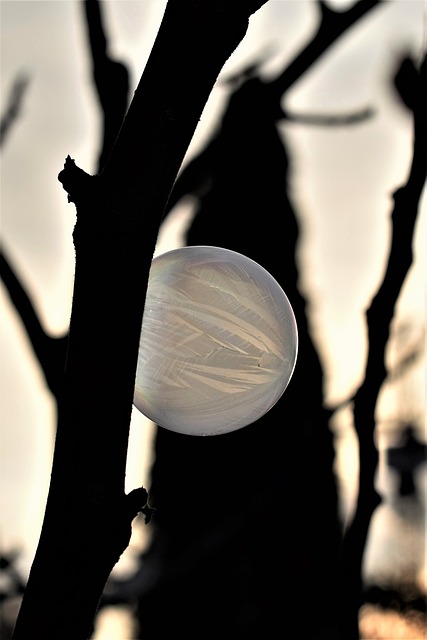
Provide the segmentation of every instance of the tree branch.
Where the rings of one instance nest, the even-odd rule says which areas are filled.
[[[314,37],[310,41],[274,80],[267,82],[263,82],[265,97],[276,111],[276,120],[283,119],[306,124],[324,126],[339,126],[356,124],[369,118],[373,115],[373,110],[368,107],[361,110],[341,115],[294,114],[282,109],[280,103],[287,90],[304,75],[331,46],[353,25],[375,7],[381,4],[382,0],[362,0],[343,12],[336,12],[326,7],[323,2],[319,0],[320,22]],[[166,214],[170,213],[183,196],[197,192],[199,188],[203,189],[209,178],[211,163],[222,135],[221,130],[210,144],[182,170],[175,184],[167,205]],[[243,71],[242,78],[246,83],[255,77],[257,64],[253,64]]]
[[[425,56],[419,71],[413,78],[413,99],[412,107],[414,127],[414,151],[407,183],[394,193],[394,208],[391,215],[392,225],[392,236],[388,262],[383,280],[366,313],[369,348],[364,380],[354,398],[354,424],[359,442],[359,492],[355,516],[344,538],[343,553],[343,602],[340,608],[341,613],[342,635],[349,640],[358,640],[358,613],[361,601],[361,571],[364,551],[372,515],[381,500],[373,485],[378,462],[378,452],[374,443],[375,425],[375,411],[379,393],[387,374],[385,362],[385,354],[396,303],[407,274],[412,263],[412,244],[419,203],[426,179],[427,161],[427,125],[425,117],[427,110],[427,60]]]
[[[50,487],[41,536],[14,632],[14,639],[41,637],[79,640],[89,637],[97,605],[107,578],[129,541],[131,521],[137,510],[147,508],[145,489],[137,494],[139,505],[135,508],[133,492],[125,497],[124,486],[128,440],[140,332],[149,270],[163,211],[178,170],[210,92],[223,65],[245,34],[250,14],[265,2],[169,0],[151,55],[113,150],[103,172],[94,178],[85,174],[68,158],[60,177],[78,211],[74,233],[76,268],[64,389],[59,406],[58,425]]]
[[[48,335],[42,326],[34,307],[27,293],[14,271],[4,249],[0,247],[0,275],[6,288],[10,298],[25,328],[32,347],[44,374],[48,387],[58,402],[65,365],[66,348],[68,340],[67,335],[56,338]]]
[[[29,84],[29,80],[27,76],[21,75],[16,78],[16,79],[12,88],[8,106],[4,114],[2,115],[0,123],[0,146],[4,144],[7,135],[11,127],[19,115],[22,107],[23,98]]]
[[[323,0],[318,0],[318,4],[321,15],[321,20],[317,32],[308,45],[295,58],[277,78],[270,83],[271,89],[279,98],[302,76],[305,71],[321,58],[322,54],[347,30],[375,7],[381,5],[384,0],[360,0],[356,2],[346,11],[338,12],[328,7]]]
[[[127,69],[121,62],[113,60],[108,54],[108,43],[101,12],[100,0],[84,0],[83,5],[85,13],[93,66],[93,76],[102,110],[103,128],[102,145],[98,160],[98,171],[103,168],[117,136],[128,106],[129,76]]]

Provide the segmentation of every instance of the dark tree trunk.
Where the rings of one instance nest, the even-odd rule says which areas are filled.
[[[254,424],[224,436],[205,438],[178,435],[158,428],[150,493],[156,510],[153,547],[145,560],[164,566],[149,592],[140,599],[141,638],[170,637],[176,627],[185,629],[186,638],[229,638],[274,637],[286,622],[287,615],[304,621],[304,639],[314,638],[319,630],[331,632],[333,624],[329,600],[336,587],[340,538],[335,481],[332,470],[334,454],[328,422],[329,415],[323,405],[323,370],[311,339],[306,314],[306,302],[300,291],[297,259],[299,228],[288,192],[288,156],[275,124],[280,111],[267,85],[253,77],[232,96],[219,133],[199,162],[210,169],[200,180],[200,202],[187,236],[188,244],[222,246],[247,255],[268,270],[283,287],[293,307],[299,330],[299,350],[296,368],[287,390],[275,407]],[[306,591],[315,584],[316,598]],[[166,607],[168,615],[160,615]],[[308,600],[311,614],[307,616]]]
[[[96,177],[89,177],[68,158],[59,178],[77,209],[77,221],[74,233],[76,253],[76,270],[67,360],[59,414],[51,481],[43,528],[14,633],[14,639],[39,637],[82,640],[90,635],[94,616],[107,578],[129,541],[132,520],[139,510],[146,508],[146,491],[138,489],[125,496],[124,489],[128,436],[140,332],[149,270],[161,219],[169,194],[207,98],[224,63],[246,33],[249,15],[264,2],[196,2],[188,0],[170,0],[150,57],[112,153],[102,173]]]

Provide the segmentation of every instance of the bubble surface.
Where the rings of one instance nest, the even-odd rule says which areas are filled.
[[[261,266],[246,256],[227,249],[207,246],[190,246],[169,251],[153,259],[149,279],[140,342],[134,397],[134,405],[148,418],[159,425],[173,431],[191,435],[217,435],[237,430],[254,422],[271,409],[283,394],[291,378],[296,362],[298,346],[297,326],[290,302],[278,282]]]

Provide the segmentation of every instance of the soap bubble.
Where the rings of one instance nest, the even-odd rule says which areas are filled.
[[[237,430],[254,422],[275,405],[287,387],[295,367],[298,345],[297,326],[292,308],[282,288],[265,269],[248,257],[227,249],[207,246],[189,246],[170,251],[154,258],[151,266],[141,334],[133,404],[147,417],[160,426],[179,433],[194,435],[217,435]]]

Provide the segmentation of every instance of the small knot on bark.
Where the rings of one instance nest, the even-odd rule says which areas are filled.
[[[93,197],[94,180],[94,176],[91,176],[77,166],[74,160],[68,155],[65,160],[63,169],[58,175],[58,180],[60,181],[68,195],[68,202],[72,202],[77,205],[83,200],[91,196]]]

